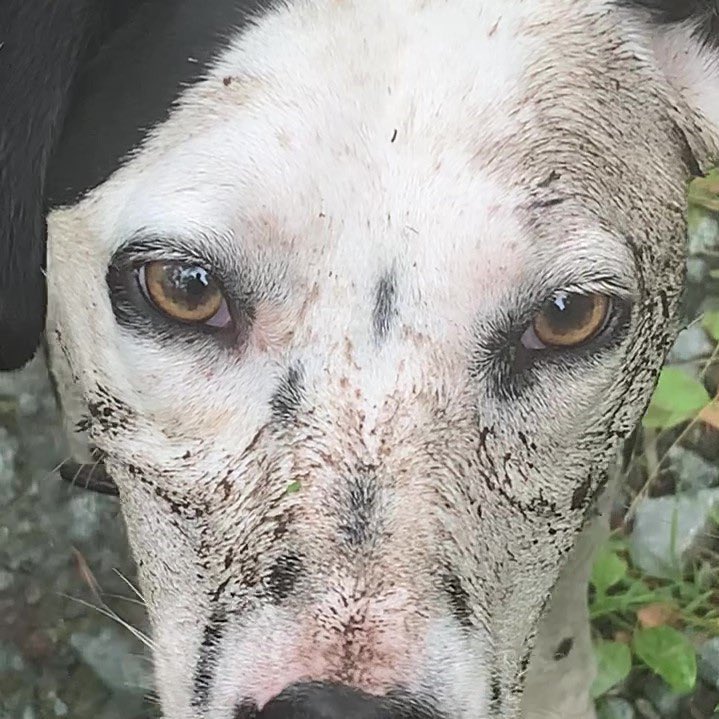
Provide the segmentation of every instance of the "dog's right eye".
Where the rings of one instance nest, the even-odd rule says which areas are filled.
[[[227,301],[219,284],[208,270],[202,266],[174,261],[153,261],[144,264],[135,270],[139,286],[146,300],[165,316],[172,320],[187,324],[218,328],[227,327],[232,321]]]

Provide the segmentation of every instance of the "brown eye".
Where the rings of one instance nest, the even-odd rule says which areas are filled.
[[[170,318],[184,323],[199,324],[222,327],[229,323],[230,316],[221,288],[208,271],[202,266],[173,262],[156,261],[147,263],[140,268],[139,277],[140,283],[147,298],[157,309]]]
[[[605,327],[611,306],[611,299],[605,295],[559,292],[546,302],[523,338],[523,344],[531,349],[556,348],[569,348],[578,346],[592,339]]]

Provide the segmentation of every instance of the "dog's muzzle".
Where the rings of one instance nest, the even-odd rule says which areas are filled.
[[[316,683],[298,683],[287,688],[269,702],[260,711],[252,702],[244,703],[236,709],[233,719],[447,719],[442,715],[436,712],[428,703],[417,700],[407,693],[399,691],[381,697],[368,694],[341,684],[314,682]]]

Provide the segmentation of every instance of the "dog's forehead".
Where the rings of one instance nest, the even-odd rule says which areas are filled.
[[[610,86],[616,96],[618,78],[602,77],[615,71],[602,55],[610,31],[585,6],[580,13],[571,2],[560,14],[545,5],[528,8],[525,3],[403,2],[398,4],[317,2],[296,2],[266,13],[237,36],[200,83],[187,90],[168,120],[154,130],[133,157],[86,202],[102,255],[139,233],[201,238],[210,234],[247,253],[256,248],[310,265],[322,259],[364,274],[381,272],[398,258],[415,263],[419,271],[451,273],[456,285],[481,281],[489,288],[512,287],[535,261],[533,239],[559,244],[580,237],[615,254],[614,238],[587,231],[586,198],[592,194],[597,208],[619,182],[625,160],[618,157],[626,118],[600,122],[591,114],[591,102]],[[571,92],[553,102],[567,122],[561,133],[545,115],[543,81],[557,89],[559,82],[573,83]],[[573,76],[573,54],[587,50],[578,40],[596,44],[593,83]],[[593,144],[610,144],[599,168]],[[562,230],[557,232],[552,206],[561,203]],[[574,142],[581,130],[594,142]],[[586,25],[582,34],[571,31],[577,23]],[[540,232],[542,224],[552,224],[552,232]],[[573,189],[583,202],[566,196]],[[454,283],[440,283],[448,293]]]

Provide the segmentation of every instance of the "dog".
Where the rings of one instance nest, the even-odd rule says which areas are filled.
[[[53,3],[7,0],[0,9],[0,365],[16,369],[34,353],[44,334],[79,474],[105,470],[95,488],[118,493],[152,627],[156,688],[167,719],[547,719],[587,719],[594,715],[589,691],[593,673],[585,596],[593,549],[604,534],[613,463],[646,406],[678,324],[686,232],[685,185],[719,157],[719,6],[711,0],[215,0],[141,0]]]

